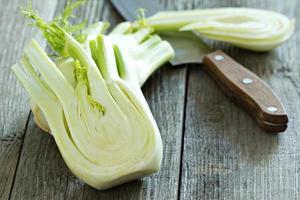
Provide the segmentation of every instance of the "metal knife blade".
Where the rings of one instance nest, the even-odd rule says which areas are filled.
[[[118,11],[125,19],[129,21],[133,21],[136,20],[137,14],[138,9],[142,8],[146,10],[145,14],[147,18],[148,17],[160,11],[167,10],[162,5],[157,2],[157,0],[111,0],[114,6]]]
[[[223,52],[219,50],[213,52],[199,37],[192,33],[177,33],[168,34],[164,33],[159,35],[171,44],[175,51],[175,58],[169,62],[173,65],[188,63],[202,63],[205,70],[215,81],[224,92],[228,96],[244,108],[258,123],[263,130],[270,132],[282,132],[287,128],[288,118],[284,107],[279,99],[266,84],[266,83],[253,73],[235,61]],[[130,21],[135,20],[136,12],[140,7],[146,9],[146,16],[152,15],[159,11],[165,10],[164,7],[154,0],[110,0],[119,12],[125,19]]]
[[[184,32],[180,33],[166,33],[160,34],[161,38],[168,41],[171,45],[173,48],[175,52],[175,56],[170,62],[173,66],[190,63],[202,63],[204,56],[212,52],[213,50],[206,45],[201,39],[192,33],[190,32]]]

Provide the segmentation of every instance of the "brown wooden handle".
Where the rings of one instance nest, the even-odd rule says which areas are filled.
[[[266,83],[253,73],[235,61],[223,52],[219,50],[205,56],[203,63],[204,63],[204,68],[208,73],[223,90],[226,94],[238,103],[259,122],[260,126],[264,129],[265,126],[269,126],[269,124],[273,124],[274,127],[286,127],[288,120],[287,114],[284,107],[279,99],[266,84]],[[282,130],[277,128],[274,132],[281,132]],[[273,131],[269,128],[268,131]]]
[[[263,121],[259,120],[259,118],[255,118],[260,127],[265,131],[268,132],[276,133],[285,131],[287,127],[287,124],[273,124]]]

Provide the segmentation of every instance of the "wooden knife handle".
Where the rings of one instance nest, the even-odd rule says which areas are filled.
[[[279,99],[266,84],[266,83],[253,73],[235,61],[223,52],[219,50],[205,56],[204,61],[203,59],[204,68],[208,73],[216,82],[226,94],[238,103],[253,117],[259,122],[258,124],[265,130],[273,132],[280,132],[285,130],[288,120],[287,114],[284,107]],[[285,127],[280,129],[277,128],[273,130],[270,128],[269,124],[273,124],[274,127]]]
[[[258,123],[261,128],[262,129],[267,132],[276,133],[282,132],[286,130],[287,126],[287,124],[273,124],[259,120],[258,118],[255,118],[256,122]]]

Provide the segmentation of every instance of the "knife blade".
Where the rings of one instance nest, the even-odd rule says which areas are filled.
[[[159,35],[171,44],[175,51],[175,58],[169,62],[173,65],[177,65],[189,63],[202,63],[204,69],[224,92],[229,97],[238,104],[254,118],[262,129],[269,132],[282,132],[287,128],[288,118],[285,108],[277,96],[265,82],[256,75],[235,61],[223,52],[220,50],[214,51],[210,48],[196,35],[190,32],[188,33],[163,33]],[[143,7],[146,11],[146,17],[150,16],[156,13],[156,12],[166,10],[163,6],[154,0],[151,1],[147,0],[111,0],[111,1],[115,7],[124,18],[129,21],[132,21],[136,19],[137,10]]]

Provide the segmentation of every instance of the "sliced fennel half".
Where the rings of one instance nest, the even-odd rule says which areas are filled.
[[[145,27],[141,27],[137,30],[132,31],[132,26],[130,22],[123,22],[115,27],[108,35],[111,41],[119,47],[120,51],[122,51],[127,63],[129,71],[128,71],[126,76],[137,77],[133,79],[127,79],[124,81],[132,81],[141,87],[144,83],[155,70],[171,59],[174,55],[174,51],[168,42],[164,41],[157,35],[152,33],[153,29]],[[61,59],[57,64],[58,68],[64,75],[70,84],[75,88],[75,76],[74,71],[75,65],[73,58]],[[31,107],[34,115],[35,123],[43,130],[50,133],[51,131],[47,123],[45,116],[38,106],[32,100]],[[91,25],[86,29],[90,31],[83,30],[86,33],[103,33],[106,27],[106,24],[102,22],[98,22]],[[87,34],[87,41],[93,40],[96,36],[96,34]],[[90,49],[86,41],[83,46],[90,55]]]
[[[279,13],[265,10],[249,8],[215,8],[211,9],[203,9],[184,11],[168,11],[160,12],[147,19],[147,23],[157,31],[161,32],[168,31],[195,31],[199,33],[203,36],[210,39],[227,42],[239,47],[255,51],[267,51],[275,48],[284,42],[290,37],[294,30],[294,20],[291,20],[287,17]]]
[[[92,58],[76,40],[56,26],[59,35],[64,42],[62,51],[71,56],[74,61],[76,82],[75,87],[71,85],[65,76],[49,58],[36,42],[32,41],[26,48],[20,62],[11,68],[13,70],[32,98],[43,112],[60,151],[70,170],[81,180],[98,189],[106,189],[122,183],[154,173],[160,168],[162,156],[162,144],[159,131],[149,108],[137,82],[136,77],[129,73],[131,69],[123,50],[113,45],[109,38],[101,35],[91,42]]]

